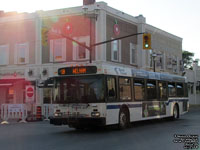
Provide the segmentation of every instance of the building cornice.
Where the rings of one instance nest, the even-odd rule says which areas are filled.
[[[176,41],[182,42],[183,39],[182,38],[177,36],[165,31],[151,25],[147,24],[145,24],[145,30],[149,30],[153,32],[154,33],[155,32],[162,35],[172,39],[174,40],[178,40]]]

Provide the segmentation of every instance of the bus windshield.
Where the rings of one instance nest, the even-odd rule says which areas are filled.
[[[98,102],[102,102],[104,99],[104,95],[103,76],[99,75],[95,75],[97,76],[84,76],[70,77],[66,77],[56,78],[55,82],[54,91],[54,96],[53,103],[61,104],[74,103],[81,103]]]

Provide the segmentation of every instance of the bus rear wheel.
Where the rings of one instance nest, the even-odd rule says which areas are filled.
[[[126,109],[122,109],[119,114],[119,126],[118,124],[119,128],[120,129],[124,129],[128,127],[129,125],[129,121],[130,123],[129,118],[128,111]]]
[[[173,119],[175,120],[179,118],[179,112],[178,105],[176,103],[173,108]]]

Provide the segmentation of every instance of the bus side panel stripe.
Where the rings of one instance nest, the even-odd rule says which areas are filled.
[[[107,109],[120,109],[121,105],[107,105]],[[142,107],[142,104],[129,104],[127,105],[129,108],[133,108]]]
[[[107,109],[119,109],[121,105],[107,105]]]
[[[167,103],[166,101],[166,105],[169,105],[169,103],[174,102],[184,102],[184,101],[188,102],[190,100],[186,99],[170,99]]]

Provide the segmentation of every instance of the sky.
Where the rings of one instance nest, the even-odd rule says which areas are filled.
[[[150,24],[158,28],[175,35],[179,37],[183,38],[182,49],[195,53],[195,58],[200,58],[200,0],[104,0],[109,6],[119,10],[125,13],[133,16],[137,16],[141,14],[146,18],[146,23]],[[9,0],[3,1],[5,0],[0,0],[1,4],[0,6],[0,10],[3,10],[5,12],[13,11],[22,12],[33,12],[37,10],[50,10],[63,8],[67,8],[76,6],[80,6],[83,4],[83,0],[55,0],[57,1],[49,0]],[[100,0],[95,0],[98,2]]]

